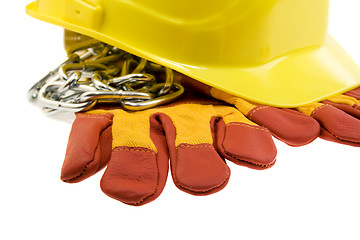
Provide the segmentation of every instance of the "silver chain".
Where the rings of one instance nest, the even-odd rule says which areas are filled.
[[[42,106],[45,111],[50,112],[62,110],[77,112],[88,110],[99,103],[115,103],[127,110],[142,110],[168,103],[174,100],[184,92],[184,88],[180,85],[174,82],[174,76],[172,70],[162,66],[130,54],[110,45],[96,40],[93,39],[77,44],[68,49],[68,57],[66,61],[50,72],[33,86],[29,91],[29,97],[31,101]],[[165,80],[160,81],[158,76],[165,76]]]

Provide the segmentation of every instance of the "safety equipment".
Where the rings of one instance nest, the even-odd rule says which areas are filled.
[[[266,127],[275,137],[291,146],[301,146],[309,143],[319,136],[326,140],[334,142],[353,146],[360,147],[360,87],[339,95],[331,97],[324,101],[312,103],[295,109],[283,109],[265,105],[260,105],[229,94],[220,90],[210,87],[186,76],[180,75],[176,77],[186,85],[204,94],[226,102],[234,106],[250,120],[261,126]]]
[[[353,146],[360,147],[360,98],[360,88],[357,88],[343,94],[332,97],[320,103],[309,104],[298,108],[298,110],[312,117],[318,121],[321,126],[321,137],[326,140]]]
[[[62,110],[78,112],[87,110],[99,103],[114,103],[128,110],[142,110],[171,102],[181,95],[184,90],[182,86],[174,82],[174,75],[172,70],[140,58],[125,52],[117,48],[94,39],[86,39],[81,35],[71,33],[69,41],[69,32],[65,36],[65,44],[67,48],[68,59],[46,75],[29,90],[29,100],[43,107],[48,112],[52,112]],[[159,82],[155,75],[164,72],[166,76],[163,82]]]
[[[82,42],[73,41],[68,47],[68,59],[32,87],[30,91],[31,99],[38,102],[48,111],[66,110],[83,112],[77,114],[70,136],[66,155],[62,170],[61,179],[66,182],[78,182],[90,176],[108,165],[101,183],[102,190],[110,196],[131,205],[140,205],[150,202],[159,196],[167,179],[169,156],[174,182],[182,191],[197,195],[204,195],[214,193],[225,187],[229,179],[230,171],[223,158],[227,158],[238,164],[257,169],[267,169],[275,163],[276,149],[270,133],[266,128],[258,126],[245,117],[235,108],[212,98],[196,96],[190,92],[179,101],[160,107],[155,106],[168,103],[182,93],[184,89],[179,83],[181,75],[175,74],[170,70],[156,64],[123,52],[118,49],[93,39],[89,39]]]
[[[247,119],[235,108],[213,99],[199,98],[187,94],[180,100],[171,104],[142,111],[130,112],[119,108],[99,109],[77,114],[70,134],[69,141],[61,175],[63,181],[72,183],[81,181],[97,172],[107,165],[107,168],[101,180],[101,188],[109,196],[130,205],[142,205],[151,201],[158,197],[164,188],[168,173],[169,157],[172,176],[174,182],[179,189],[194,195],[207,195],[218,191],[225,187],[230,177],[230,171],[223,158],[230,160],[237,164],[256,169],[265,169],[270,167],[275,163],[276,149],[270,133],[266,128],[258,126]]]
[[[221,1],[191,0],[172,1],[160,0],[40,0],[27,5],[27,13],[34,17],[92,37],[108,43],[133,54],[176,70],[195,79],[226,92],[258,103],[282,107],[295,107],[318,101],[352,89],[360,85],[360,70],[345,52],[327,33],[328,12],[329,0],[225,0]]]

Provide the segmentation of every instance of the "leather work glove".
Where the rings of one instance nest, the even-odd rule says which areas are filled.
[[[321,126],[321,132],[320,137],[325,140],[348,145],[360,147],[360,87],[342,94],[337,95],[319,103],[310,104],[300,108],[298,110],[317,120]]]
[[[273,136],[291,146],[301,146],[309,143],[318,137],[330,141],[347,145],[356,146],[360,146],[360,87],[340,95],[332,97],[324,101],[310,104],[294,109],[279,108],[253,103],[198,82],[196,82],[188,77],[183,76],[181,80],[186,85],[190,85],[203,93],[216,99],[224,101],[234,106],[250,120],[268,129],[273,135]]]
[[[66,154],[61,173],[61,178],[64,182],[73,183],[84,180],[108,165],[101,180],[101,189],[109,196],[130,205],[142,205],[152,201],[158,197],[164,188],[169,168],[169,157],[172,177],[175,184],[180,190],[195,195],[206,195],[217,192],[225,187],[229,180],[230,171],[223,158],[233,161],[236,164],[256,169],[265,169],[274,165],[276,156],[276,149],[270,133],[266,128],[257,125],[249,120],[235,108],[213,99],[190,97],[186,95],[180,100],[167,105],[146,110],[134,112],[121,109],[98,109],[89,111],[85,113],[77,113],[70,135]]]

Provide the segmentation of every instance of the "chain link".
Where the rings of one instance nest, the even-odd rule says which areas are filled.
[[[68,56],[67,60],[36,83],[29,91],[29,99],[33,102],[40,105],[48,112],[63,110],[76,112],[88,110],[99,103],[116,103],[125,109],[134,111],[146,109],[171,102],[181,95],[184,91],[182,86],[174,82],[174,78],[173,71],[170,69],[130,54],[112,46],[94,39],[91,39],[74,45],[67,50]],[[161,81],[159,76],[165,75],[165,80]]]

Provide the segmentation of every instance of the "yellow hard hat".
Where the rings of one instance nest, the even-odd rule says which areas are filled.
[[[161,0],[38,0],[27,6],[27,13],[36,18],[61,26],[65,28],[97,39],[118,47],[133,54],[166,66],[216,88],[258,103],[281,107],[294,107],[321,100],[333,95],[347,91],[360,85],[360,70],[348,55],[327,33],[329,0],[224,0],[220,1],[198,0],[181,0],[177,1]]]

